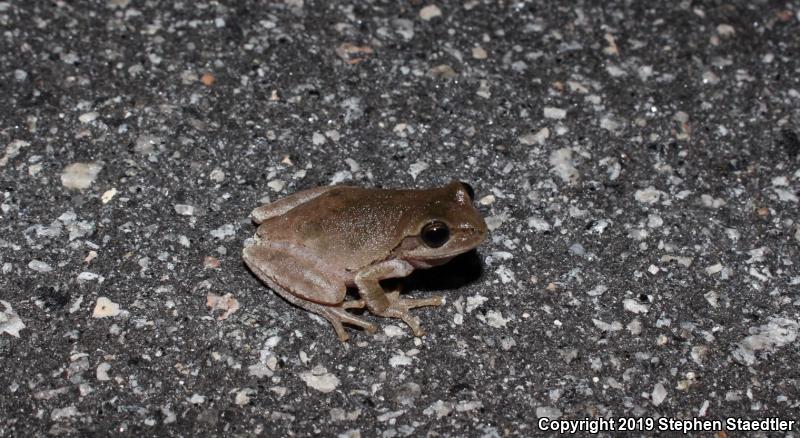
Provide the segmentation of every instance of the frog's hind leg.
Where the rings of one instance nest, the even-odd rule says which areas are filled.
[[[243,254],[244,261],[260,280],[289,302],[304,309],[317,314],[328,320],[333,326],[340,340],[345,341],[349,338],[342,323],[358,326],[371,333],[376,332],[376,326],[360,319],[345,310],[351,308],[363,308],[367,304],[362,300],[345,301],[346,289],[343,281],[335,275],[320,269],[320,264],[309,254],[303,253],[302,249],[281,243],[269,243],[250,246],[244,249]],[[276,279],[283,280],[280,285]],[[290,285],[285,288],[282,284]]]
[[[298,205],[309,201],[335,188],[335,186],[328,186],[324,187],[318,187],[302,191],[254,209],[251,213],[251,218],[256,224],[260,224],[270,218],[284,214]]]
[[[321,316],[330,322],[341,342],[345,342],[350,338],[342,323],[347,323],[361,328],[370,333],[374,333],[377,329],[375,325],[362,320],[354,316],[345,310],[348,308],[363,308],[364,304],[363,300],[356,300],[346,301],[337,306],[329,306],[303,300],[276,285],[270,285],[271,288],[282,297],[291,303],[306,310]]]

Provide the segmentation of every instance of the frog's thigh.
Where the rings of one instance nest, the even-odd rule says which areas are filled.
[[[270,218],[284,214],[296,206],[309,201],[336,187],[334,186],[328,186],[326,187],[318,187],[295,193],[291,195],[268,204],[258,207],[251,212],[251,218],[257,225]]]
[[[283,243],[272,243],[268,242],[251,246],[244,249],[243,256],[246,263],[257,276],[271,287],[277,285],[295,296],[305,300],[327,305],[336,305],[343,302],[346,294],[346,288],[344,280],[335,274],[322,270],[323,262],[299,247]]]

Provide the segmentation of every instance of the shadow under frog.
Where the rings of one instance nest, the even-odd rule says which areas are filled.
[[[392,290],[401,289],[401,293],[408,293],[416,291],[428,292],[435,291],[449,291],[459,289],[478,280],[483,274],[483,265],[479,253],[475,250],[471,250],[463,254],[457,256],[447,263],[428,269],[416,270],[406,278],[400,279],[389,279],[381,282],[385,290]],[[353,296],[357,296],[357,291],[352,289]]]

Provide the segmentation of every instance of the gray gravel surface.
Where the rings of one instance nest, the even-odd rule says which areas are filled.
[[[800,401],[800,268],[798,194],[800,187],[800,4],[796,1],[673,2],[387,1],[160,2],[127,0],[71,1],[0,1],[2,96],[0,111],[0,436],[58,435],[187,436],[525,436],[539,432],[538,418],[796,418]],[[260,283],[243,264],[240,250],[255,230],[248,217],[251,208],[301,189],[337,183],[386,187],[439,187],[453,178],[471,182],[491,230],[487,244],[443,267],[413,275],[405,288],[412,297],[444,292],[446,306],[416,311],[429,334],[415,339],[400,322],[363,315],[382,327],[375,336],[353,329],[350,343],[340,344],[328,323],[288,304]]]

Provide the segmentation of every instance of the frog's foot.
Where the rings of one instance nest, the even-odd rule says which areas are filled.
[[[371,334],[377,332],[377,326],[356,317],[345,310],[348,308],[362,308],[366,306],[362,299],[345,301],[336,306],[325,305],[304,300],[290,293],[284,289],[273,283],[269,282],[274,291],[291,303],[323,317],[331,323],[340,341],[345,342],[350,338],[343,326],[344,323],[360,327]]]
[[[359,300],[353,300],[357,302],[350,301],[343,303],[342,307],[323,306],[319,305],[313,311],[323,317],[331,323],[339,339],[344,343],[350,338],[342,324],[345,323],[360,327],[369,333],[374,333],[378,330],[374,324],[367,322],[354,316],[344,309],[352,307],[359,308],[364,307],[363,302],[358,303]]]
[[[443,305],[444,301],[442,297],[438,296],[420,299],[412,299],[400,298],[400,293],[396,291],[385,294],[390,304],[384,311],[374,312],[379,316],[402,319],[411,329],[414,335],[418,337],[424,336],[425,332],[420,326],[419,319],[408,312],[413,308]]]

